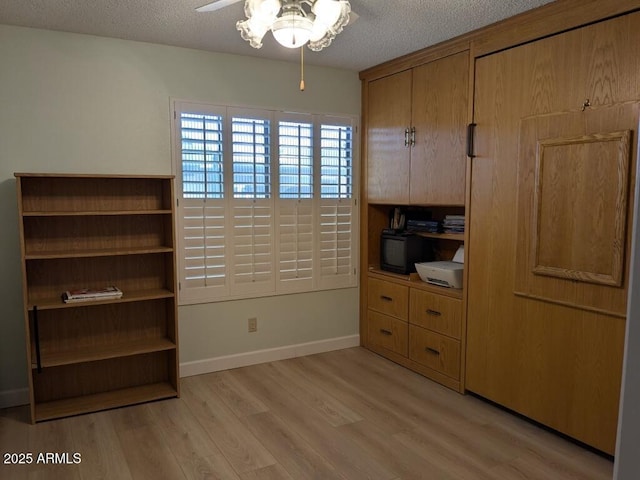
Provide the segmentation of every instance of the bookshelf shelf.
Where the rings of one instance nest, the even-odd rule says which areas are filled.
[[[66,351],[59,351],[45,352],[43,347],[41,363],[42,368],[97,361],[115,358],[129,356],[174,349],[177,345],[168,339],[156,338],[149,339],[105,345],[94,345]],[[32,369],[38,369],[37,361],[34,354],[32,361]]]
[[[177,310],[175,274],[173,176],[69,175],[16,173],[23,272],[23,293],[28,365],[31,372],[29,380],[32,422],[179,395]],[[100,289],[113,285],[123,291],[123,297],[108,297],[64,304],[62,292],[83,288]]]
[[[127,388],[95,394],[85,395],[37,404],[35,412],[36,421],[43,421],[68,416],[92,412],[98,410],[103,410],[168,398],[177,396],[177,390],[173,385],[167,382],[162,382]]]
[[[48,251],[44,251],[36,253],[25,254],[25,260],[51,259],[78,258],[89,257],[106,257],[111,256],[134,255],[158,253],[169,253],[173,252],[173,247],[138,247],[134,248],[111,248],[87,250],[70,250]]]
[[[453,240],[457,241],[464,242],[464,233],[458,233],[454,234],[448,233],[436,233],[420,232],[416,232],[417,235],[428,238],[447,240]]]
[[[172,210],[122,210],[106,211],[94,210],[92,211],[30,211],[22,213],[24,217],[55,217],[78,216],[114,216],[137,215],[172,215]]]
[[[150,290],[128,291],[124,293],[122,297],[118,298],[109,298],[90,300],[82,302],[64,303],[60,295],[53,297],[45,297],[34,299],[29,299],[28,304],[28,308],[31,312],[36,305],[38,310],[64,309],[69,308],[77,308],[118,303],[137,302],[174,297],[174,293],[166,289],[152,289]]]

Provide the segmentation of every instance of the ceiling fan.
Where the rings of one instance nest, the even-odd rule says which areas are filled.
[[[297,48],[308,44],[308,48],[314,51],[318,51],[330,45],[334,37],[342,31],[345,26],[354,22],[358,17],[352,10],[348,0],[245,0],[244,12],[248,19],[236,22],[236,28],[240,31],[242,38],[248,41],[253,48],[262,48],[262,40],[267,31],[271,30],[275,39],[282,45],[288,48]],[[195,9],[200,13],[216,11],[243,0],[216,0]]]

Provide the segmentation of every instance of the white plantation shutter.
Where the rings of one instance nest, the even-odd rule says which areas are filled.
[[[232,212],[232,271],[232,291],[236,294],[258,293],[273,292],[275,279],[273,263],[273,218],[271,200],[236,199],[233,203]]]
[[[179,150],[178,156],[179,188],[181,198],[178,203],[179,235],[179,245],[182,253],[178,255],[180,280],[181,298],[192,301],[221,297],[228,294],[226,269],[225,230],[224,183],[223,148],[223,116],[221,110],[204,108],[187,111],[181,110],[179,116],[176,114],[178,140],[176,144]]]
[[[313,288],[314,239],[314,211],[312,199],[281,199],[278,204],[278,239],[279,243],[278,268],[278,292],[306,291]]]
[[[195,303],[356,286],[358,216],[353,155],[355,144],[353,118],[282,112],[175,102],[176,109],[173,122],[178,221],[177,230],[180,304]]]
[[[320,206],[319,278],[319,288],[338,288],[356,285],[355,269],[356,265],[356,234],[354,213],[355,209],[353,200],[347,199],[321,199]]]
[[[319,277],[318,284],[319,288],[338,288],[356,285],[357,229],[357,209],[353,196],[353,127],[349,124],[333,121],[329,123],[322,123],[320,129],[320,163],[321,179],[320,184],[321,198],[319,202]]]
[[[180,204],[179,212],[182,219],[182,242],[181,285],[187,297],[193,299],[224,296],[228,293],[226,269],[225,226],[225,208],[223,202],[219,200],[207,200],[183,199]]]

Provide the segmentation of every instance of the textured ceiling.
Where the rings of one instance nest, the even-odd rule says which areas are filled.
[[[16,25],[140,41],[211,51],[254,56],[289,61],[298,61],[298,53],[277,45],[270,33],[266,35],[262,49],[253,49],[240,36],[234,27],[237,20],[244,19],[243,1],[211,13],[197,13],[194,9],[212,0],[0,0],[0,24]],[[550,2],[550,0],[350,0],[352,10],[360,16],[339,35],[329,47],[319,52],[306,51],[305,63],[360,71],[397,57],[423,48]]]

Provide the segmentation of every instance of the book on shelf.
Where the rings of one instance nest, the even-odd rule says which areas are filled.
[[[114,299],[122,297],[123,293],[120,289],[114,286],[109,286],[101,289],[92,289],[88,288],[71,290],[66,291],[62,294],[62,298],[65,303],[68,303],[97,300]]]

